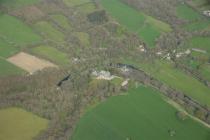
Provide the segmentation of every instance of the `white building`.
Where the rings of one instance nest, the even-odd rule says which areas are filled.
[[[94,71],[93,70],[92,75],[98,77],[96,79],[110,80],[114,79],[116,76],[112,75],[111,74],[109,71],[105,71],[103,70],[101,71],[97,72],[99,71]]]
[[[205,10],[207,11],[203,11],[203,15],[208,16],[206,17],[210,17],[210,10]]]

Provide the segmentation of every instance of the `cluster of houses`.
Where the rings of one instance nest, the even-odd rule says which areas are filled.
[[[96,79],[110,80],[114,79],[116,76],[112,75],[111,74],[109,71],[103,71],[105,70],[99,71],[94,70],[92,73],[92,75],[96,77]]]
[[[176,52],[176,50],[173,51],[173,54],[175,54],[176,58],[179,58],[185,55],[189,55],[191,53],[191,50],[190,49],[187,49],[186,51],[183,52]],[[165,56],[162,52],[157,52],[156,54],[157,56],[163,56],[164,59],[171,60],[171,54],[170,53],[167,53]],[[164,56],[163,56],[164,55]]]
[[[176,52],[176,50],[173,51],[173,54],[175,54],[176,58],[182,58],[180,57],[184,56],[188,55],[192,53],[192,51],[202,53],[207,53],[206,50],[204,50],[196,48],[191,48],[193,49],[188,49],[182,52]],[[164,59],[171,60],[171,54],[170,53],[164,54],[163,52],[159,51],[160,52],[156,52],[156,55],[161,57],[161,55]]]
[[[105,70],[99,71],[94,70],[92,73],[93,74],[91,75],[96,77],[96,79],[101,80],[109,80],[109,81],[115,78],[116,78],[118,77],[114,75],[110,75],[112,74],[108,71],[103,71]],[[128,85],[129,81],[129,79],[127,79],[121,83],[122,88],[123,87],[127,85]]]

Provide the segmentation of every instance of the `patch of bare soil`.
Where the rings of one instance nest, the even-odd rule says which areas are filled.
[[[51,67],[58,68],[58,66],[46,60],[38,58],[32,55],[22,52],[19,53],[7,59],[10,63],[12,63],[17,66],[32,74],[37,71],[41,70],[45,68]]]

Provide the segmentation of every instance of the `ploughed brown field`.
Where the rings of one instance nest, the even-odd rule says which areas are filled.
[[[32,55],[22,52],[19,53],[7,59],[10,62],[19,67],[32,74],[33,73],[37,71],[41,70],[45,68],[51,67],[58,68],[58,66],[46,60],[38,58]]]

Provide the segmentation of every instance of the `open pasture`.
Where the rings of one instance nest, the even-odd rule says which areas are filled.
[[[203,11],[198,11],[194,9],[186,4],[181,4],[177,6],[177,17],[183,20],[185,20],[189,22],[190,22],[183,26],[187,31],[195,31],[199,30],[210,29],[210,19],[205,18],[202,14]],[[193,3],[192,1],[191,3]]]
[[[208,5],[209,1],[207,0],[192,0],[191,3],[192,5],[197,7],[198,8],[202,11],[203,10],[208,10],[210,7],[209,3]]]
[[[51,61],[56,63],[60,65],[68,65],[69,63],[69,59],[67,55],[68,54],[64,54],[66,53],[60,51],[55,48],[48,46],[39,46],[37,47],[36,47],[32,49],[32,53],[38,56],[40,56],[47,59],[51,60]]]
[[[1,109],[0,112],[0,140],[31,140],[35,137],[42,131],[46,129],[48,125],[48,121],[45,119],[39,117],[22,109],[16,108],[9,108],[5,109]]]
[[[41,70],[45,68],[52,67],[56,68],[58,67],[54,64],[48,61],[41,59],[40,59],[36,57],[23,52],[21,52],[7,59],[10,63],[12,63],[17,66],[21,68],[30,73],[33,73],[37,71]]]
[[[18,48],[11,45],[7,42],[2,39],[0,39],[0,57],[6,58],[18,52],[19,49]]]
[[[210,81],[210,64],[205,64],[200,67],[199,71],[202,76],[209,81]]]
[[[85,4],[91,2],[91,0],[63,0],[63,1],[66,5],[70,7],[79,6],[83,4]]]
[[[34,26],[37,31],[47,40],[54,41],[52,42],[59,43],[63,43],[65,42],[65,38],[64,34],[55,28],[49,23],[45,21],[41,21],[37,23]]]
[[[182,19],[185,20],[190,21],[194,21],[202,18],[202,15],[187,5],[185,4],[179,4],[181,5],[177,6],[177,16]]]
[[[201,19],[203,20],[196,21],[186,25],[184,25],[184,29],[186,29],[188,31],[194,31],[205,30],[209,30],[210,28],[210,20],[205,19]]]
[[[14,17],[8,15],[2,14],[0,14],[0,38],[2,38],[8,42],[9,43],[15,46],[19,46],[23,47],[30,44],[34,44],[39,42],[41,41],[41,37],[34,33],[33,30],[21,21],[17,19]]]
[[[155,40],[162,34],[160,33],[169,32],[172,30],[170,26],[167,24],[150,16],[146,15],[143,13],[134,9],[131,7],[123,3],[119,0],[101,0],[101,3],[103,6],[109,13],[112,16],[121,24],[123,25],[131,31],[137,33],[142,40],[150,47],[154,47],[155,45]]]
[[[188,75],[180,70],[175,68],[173,64],[169,62],[165,61],[162,61],[158,60],[152,63],[151,61],[143,62],[137,62],[134,60],[131,61],[125,60],[124,63],[130,64],[135,66],[149,74],[160,81],[173,88],[177,90],[182,92],[200,103],[209,107],[210,107],[210,89],[196,79],[189,75]]]
[[[147,87],[139,87],[139,88],[130,90],[127,95],[117,96],[109,98],[108,100],[91,109],[88,109],[88,111],[81,119],[78,123],[73,135],[72,140],[156,140],[154,139],[161,140],[210,140],[210,129],[205,127],[201,124],[193,120],[189,116],[185,121],[178,118],[176,114],[177,110],[164,101],[161,97],[159,92]],[[171,132],[173,132],[173,137],[171,133]]]
[[[85,13],[83,14],[88,14],[93,12],[96,11],[96,5],[93,3],[87,3],[85,4],[77,7],[77,8],[79,11]]]
[[[0,57],[0,77],[4,76],[15,75],[23,74],[25,72],[23,70],[10,63],[4,59]]]
[[[50,16],[55,23],[60,27],[68,31],[71,30],[72,30],[72,28],[68,18],[61,14],[55,14]]]
[[[209,48],[210,44],[210,38],[208,37],[203,37],[195,36],[193,37],[186,41],[186,42],[183,47],[188,48],[194,48],[203,50],[210,54],[210,46]]]
[[[30,5],[40,2],[40,0],[1,0],[1,4],[5,7],[12,8],[19,8],[23,6]]]
[[[90,38],[88,33],[82,32],[75,32],[73,33],[75,37],[79,40],[79,42],[82,46],[86,46],[86,47],[90,46]]]

